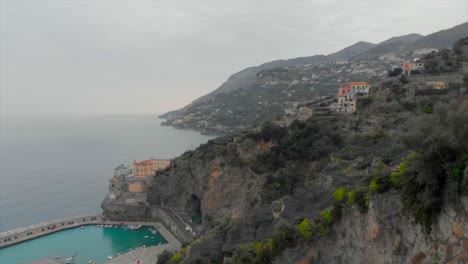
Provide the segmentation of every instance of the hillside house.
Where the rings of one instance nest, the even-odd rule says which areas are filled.
[[[351,92],[358,96],[368,95],[370,92],[370,90],[372,87],[373,86],[365,82],[350,82],[349,85],[351,89]]]
[[[402,70],[403,68],[403,73],[409,76],[413,70],[419,70],[424,68],[424,63],[417,61],[413,63],[411,63],[407,62],[403,63]]]
[[[443,82],[426,82],[427,86],[428,85],[433,89],[445,89],[447,88],[445,83]]]
[[[337,102],[330,105],[330,110],[334,112],[338,112],[349,113],[355,112],[357,109],[357,100],[358,96],[365,96],[369,94],[372,86],[365,82],[350,82],[349,85],[339,88]]]

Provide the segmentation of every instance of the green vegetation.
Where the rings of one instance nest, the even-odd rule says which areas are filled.
[[[342,188],[337,189],[333,194],[334,199],[341,202],[346,198],[347,194],[347,189],[344,187],[340,187]]]
[[[426,114],[430,114],[433,113],[433,107],[426,105],[424,107],[423,105],[423,110]]]
[[[300,233],[304,239],[310,239],[312,236],[312,231],[311,233],[312,228],[309,222],[309,220],[310,219],[306,218],[298,225],[299,234]]]
[[[372,180],[369,185],[369,190],[372,192],[377,192],[379,190],[379,186],[376,180]]]
[[[242,264],[246,263],[257,264],[268,264],[286,248],[295,246],[299,242],[300,234],[296,228],[286,223],[281,223],[276,228],[272,238],[264,241],[254,241],[249,243],[237,244],[232,258],[233,264]]]

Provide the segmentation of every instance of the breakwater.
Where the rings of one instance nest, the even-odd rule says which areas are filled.
[[[0,248],[6,247],[12,245],[43,236],[56,232],[67,229],[91,224],[97,224],[104,223],[105,219],[103,217],[101,213],[95,213],[93,214],[89,214],[62,218],[46,221],[41,223],[4,232],[0,233]]]

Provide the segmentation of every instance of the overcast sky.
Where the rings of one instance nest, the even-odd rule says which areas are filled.
[[[176,109],[217,88],[232,74],[247,67],[257,65],[271,60],[331,53],[362,40],[377,43],[393,36],[411,33],[429,34],[468,21],[468,0],[324,0],[292,1],[200,0],[196,1],[78,0],[47,1],[43,0],[0,0],[1,34],[0,74],[1,80],[1,111],[5,115],[73,115],[112,114],[154,114]]]

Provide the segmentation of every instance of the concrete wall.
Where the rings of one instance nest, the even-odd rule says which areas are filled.
[[[0,233],[0,248],[8,246],[32,239],[49,234],[59,231],[80,226],[91,224],[98,224],[104,221],[101,214],[90,214],[88,215],[75,216],[52,220],[37,224]]]
[[[186,243],[190,242],[194,235],[190,235],[190,231],[186,230],[187,225],[181,220],[177,219],[179,217],[174,213],[165,208],[160,207],[152,206],[149,211],[152,219],[157,219],[163,224],[181,241]]]

